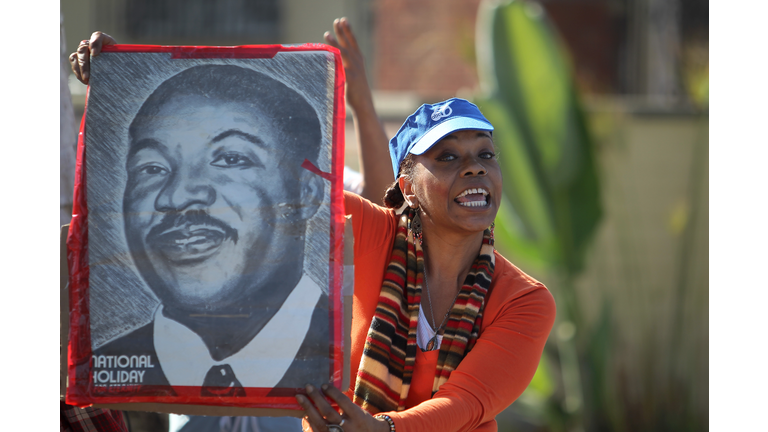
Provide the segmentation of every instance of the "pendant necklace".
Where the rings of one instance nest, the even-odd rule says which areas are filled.
[[[424,267],[424,284],[425,288],[426,288],[432,321],[431,325],[434,330],[434,335],[428,342],[426,347],[426,351],[431,351],[437,349],[437,339],[439,331],[442,329],[454,305],[459,293],[461,290],[459,289],[456,294],[451,305],[445,315],[439,327],[435,327],[435,321],[433,308],[431,300],[431,296],[427,281],[427,277],[426,264]]]

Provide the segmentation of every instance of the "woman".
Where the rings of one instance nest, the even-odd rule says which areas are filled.
[[[297,396],[313,429],[356,431],[404,431],[497,430],[494,417],[520,395],[532,377],[554,319],[554,304],[548,291],[493,250],[492,225],[500,203],[502,176],[495,154],[490,125],[475,106],[459,98],[418,108],[389,143],[397,180],[385,195],[386,209],[353,194],[345,194],[346,213],[351,214],[355,235],[355,295],[351,355],[354,386],[345,393],[327,385],[320,391],[308,386],[306,396]],[[336,413],[321,395],[325,394],[338,404],[343,414]]]
[[[305,409],[304,427],[317,431],[496,431],[495,417],[524,391],[534,374],[556,314],[553,299],[545,287],[498,254],[493,247],[493,222],[499,207],[502,190],[502,174],[496,159],[491,126],[475,105],[458,98],[436,104],[423,106],[407,119],[389,145],[395,182],[386,191],[384,208],[352,193],[345,193],[346,213],[352,215],[355,240],[355,273],[351,357],[351,387],[344,392],[325,384],[321,390],[307,384],[307,395],[296,395],[297,402]],[[375,184],[389,172],[380,165],[384,132],[374,113],[359,51],[345,19],[334,22],[335,39],[326,33],[326,42],[340,48],[348,78],[347,95],[355,113],[366,185],[375,190]],[[76,75],[85,79],[81,49],[71,57]],[[90,49],[99,49],[105,38],[91,39]],[[341,410],[335,410],[324,396],[336,403]]]
[[[304,428],[319,431],[496,431],[495,417],[523,392],[534,374],[556,313],[552,297],[543,285],[515,267],[493,249],[493,222],[500,202],[502,178],[492,139],[492,126],[472,103],[454,99],[421,107],[407,119],[389,145],[395,181],[385,194],[385,209],[353,194],[345,193],[346,213],[352,215],[355,239],[355,289],[351,355],[351,387],[343,393],[332,386],[307,387],[307,396],[296,396],[306,413]],[[369,195],[383,189],[382,182],[390,173],[383,160],[385,134],[376,117],[362,64],[362,56],[346,19],[334,21],[335,38],[326,32],[325,42],[340,49],[347,77],[347,100],[354,111],[364,179]],[[323,395],[336,402],[342,413],[335,411]]]

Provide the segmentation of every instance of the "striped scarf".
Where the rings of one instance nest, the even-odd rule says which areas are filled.
[[[378,304],[367,336],[354,390],[353,401],[372,414],[389,411],[402,411],[409,391],[417,350],[416,337],[422,285],[424,276],[424,265],[422,249],[409,229],[415,210],[408,208],[400,216],[390,261],[383,282]],[[441,343],[432,391],[432,396],[447,379],[476,342],[481,325],[484,300],[490,286],[495,262],[492,233],[486,229],[480,251],[470,270],[451,310]]]

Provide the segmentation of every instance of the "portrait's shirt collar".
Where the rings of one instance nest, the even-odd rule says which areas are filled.
[[[212,366],[228,364],[241,384],[245,387],[273,388],[277,384],[291,365],[307,334],[315,307],[322,293],[320,287],[305,273],[279,310],[249,344],[233,355],[220,361],[213,360],[203,340],[195,333],[185,326],[162,315],[162,305],[155,311],[154,326],[154,344],[159,362],[170,384],[174,386],[201,386],[206,375]]]

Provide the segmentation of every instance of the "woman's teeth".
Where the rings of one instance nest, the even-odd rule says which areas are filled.
[[[483,194],[481,195],[486,196],[489,194],[485,189],[481,188],[471,188],[473,189],[468,189],[459,194],[456,198],[460,198],[471,194]]]
[[[487,205],[486,201],[471,201],[467,202],[459,202],[460,205],[470,207],[474,207],[485,206]]]
[[[464,191],[458,195],[455,199],[457,203],[463,206],[472,207],[478,207],[487,205],[487,197],[489,194],[485,189],[481,188],[471,188]]]

